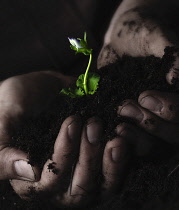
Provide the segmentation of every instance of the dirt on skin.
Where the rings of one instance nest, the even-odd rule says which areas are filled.
[[[117,116],[117,108],[124,100],[129,99],[137,100],[140,93],[146,90],[156,90],[179,93],[176,80],[173,86],[166,84],[165,75],[171,67],[174,60],[173,53],[175,49],[171,48],[167,48],[162,59],[151,56],[147,57],[134,58],[125,56],[117,62],[97,71],[101,78],[98,90],[94,95],[86,96],[80,98],[72,99],[65,96],[58,95],[49,108],[49,111],[41,114],[38,118],[31,119],[26,122],[24,126],[13,138],[14,140],[12,145],[25,151],[29,154],[31,164],[36,163],[42,168],[47,159],[50,158],[53,151],[53,146],[61,125],[65,118],[71,115],[80,115],[84,123],[89,117],[97,116],[102,119],[105,130],[105,134],[103,140],[103,146],[109,140],[116,135],[114,131],[116,126],[122,122],[136,123],[128,119]],[[176,148],[164,143],[157,139],[158,144],[154,150],[150,157],[141,158],[133,157],[130,163],[129,171],[122,189],[119,193],[106,203],[98,205],[95,209],[137,209],[141,209],[148,202],[161,196],[165,193],[171,194],[169,192],[179,190],[179,170],[167,177],[171,171],[179,162],[179,158],[176,158]],[[12,190],[10,186],[6,183],[7,187],[1,192],[0,188],[1,201],[3,209],[13,209],[11,199],[14,203],[14,209],[48,209],[52,208],[51,204],[46,204],[46,201],[42,202],[37,199],[31,202],[22,201]],[[48,165],[50,173],[58,173],[54,165]],[[151,120],[147,123],[154,123]]]

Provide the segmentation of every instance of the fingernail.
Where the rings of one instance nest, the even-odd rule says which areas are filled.
[[[32,168],[32,167],[27,161],[23,160],[17,160],[19,161],[15,161],[14,164],[14,168],[17,175],[18,176],[22,179],[28,181],[35,181],[36,179],[35,174]]]
[[[150,96],[145,96],[147,97],[142,98],[140,102],[140,103],[142,106],[143,107],[155,112],[161,112],[161,111],[163,107],[163,103],[162,105],[161,101],[154,97]]]
[[[112,148],[112,160],[115,162],[120,162],[121,160],[121,147],[120,146],[118,147]]]
[[[78,118],[73,121],[72,122],[69,126],[68,124],[68,135],[71,140],[76,139],[80,136],[81,130],[81,122],[79,118]]]
[[[136,105],[130,104],[128,104],[122,107],[118,107],[118,112],[117,110],[118,115],[129,117],[133,119],[135,119],[139,121],[140,122],[141,122],[144,116],[143,115],[143,114],[140,109],[135,106]]]
[[[94,145],[99,143],[101,139],[103,130],[103,128],[101,120],[97,118],[92,118],[88,121],[87,128],[87,136],[88,140],[91,144],[95,144]]]

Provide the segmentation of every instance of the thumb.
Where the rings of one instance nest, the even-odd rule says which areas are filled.
[[[0,176],[0,180],[11,179],[16,179],[30,181],[35,181],[39,180],[40,176],[40,174],[38,168],[30,164],[28,159],[27,158],[27,154],[20,150],[10,147],[4,147],[0,146],[2,147],[0,150],[0,172],[1,170]]]

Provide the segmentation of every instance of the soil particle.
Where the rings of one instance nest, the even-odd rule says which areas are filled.
[[[57,175],[59,172],[59,168],[58,170],[55,166],[56,164],[57,163],[53,162],[49,164],[48,163],[47,169],[48,167],[49,173],[51,171],[55,174]]]
[[[133,29],[136,25],[137,24],[136,21],[132,20],[130,21],[124,21],[123,24],[124,26],[128,27],[129,30],[133,30]]]
[[[120,30],[117,35],[119,37],[121,37],[122,31],[123,30]]]

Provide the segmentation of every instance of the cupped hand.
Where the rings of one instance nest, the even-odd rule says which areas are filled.
[[[134,57],[141,57],[153,55],[157,57],[162,57],[164,55],[164,51],[166,47],[171,46],[175,47],[176,51],[173,55],[175,59],[173,65],[166,76],[167,82],[172,85],[178,85],[179,81],[179,38],[178,40],[179,31],[177,26],[179,23],[179,19],[176,11],[179,10],[179,1],[172,1],[168,0],[164,1],[156,0],[124,0],[117,9],[111,21],[108,29],[105,35],[104,40],[103,46],[98,57],[98,63],[97,61],[98,69],[112,63],[116,62],[118,58],[124,55],[128,55]]]
[[[171,11],[177,9],[179,5],[177,1],[169,1],[167,0],[162,2],[158,0],[155,1],[151,0],[124,0],[117,10],[113,17],[106,34],[105,37],[103,46],[98,58],[98,69],[114,62],[124,54],[135,57],[154,55],[161,58],[164,54],[164,49],[168,46],[173,46],[178,47],[177,28],[176,26],[179,22],[179,20],[176,13]],[[117,126],[116,130],[119,135],[129,139],[134,146],[136,155],[145,155],[150,153],[155,144],[155,137],[157,137],[172,144],[179,144],[179,116],[178,112],[179,106],[179,95],[173,93],[161,92],[153,90],[142,92],[138,100],[138,103],[128,99],[123,105],[118,107],[118,115],[136,119],[136,125],[132,125],[127,123],[123,123]],[[166,80],[169,84],[178,86],[179,70],[179,54],[174,52],[175,61],[166,76]]]
[[[28,155],[22,151],[11,147],[12,136],[22,123],[24,118],[38,114],[45,109],[55,96],[60,90],[60,88],[67,86],[74,78],[67,77],[59,73],[51,71],[44,71],[42,72],[35,72],[24,75],[16,76],[5,80],[0,83],[0,172],[0,180],[10,179],[14,179],[29,180],[34,181],[39,179],[40,173],[37,167],[29,165]]]
[[[40,177],[40,180],[36,182],[17,180],[11,180],[11,184],[18,195],[24,199],[29,199],[34,198],[34,195],[44,199],[47,197],[54,204],[59,207],[60,206],[80,207],[92,205],[102,200],[109,199],[119,188],[123,180],[123,177],[125,173],[129,155],[125,142],[122,137],[115,138],[107,143],[104,150],[102,148],[103,125],[100,119],[94,117],[88,120],[86,124],[82,125],[81,119],[77,116],[71,116],[64,121],[61,127],[54,146],[54,154],[52,155],[52,159],[47,160]]]

